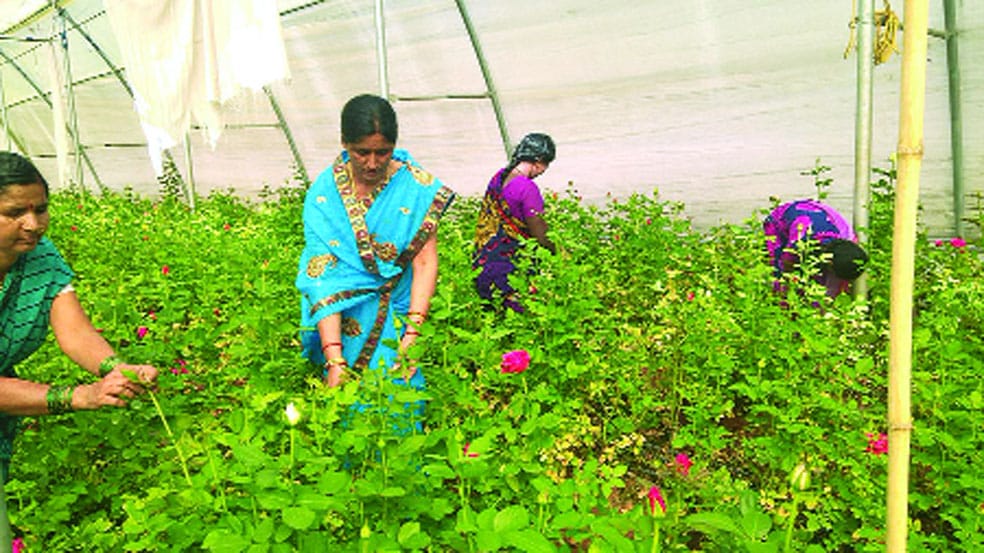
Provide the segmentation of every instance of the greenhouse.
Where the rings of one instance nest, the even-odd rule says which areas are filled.
[[[630,3],[392,0],[0,0],[0,506],[0,552],[69,551],[984,551],[984,380],[984,253],[984,4],[970,0],[805,2],[693,0]],[[853,248],[849,270],[834,245]]]

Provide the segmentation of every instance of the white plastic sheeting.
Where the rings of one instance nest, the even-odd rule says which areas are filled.
[[[662,198],[685,203],[685,212],[699,226],[743,220],[768,204],[770,196],[788,199],[814,194],[812,177],[801,175],[819,161],[833,169],[829,201],[851,218],[853,179],[856,60],[843,55],[850,36],[851,2],[712,0],[663,0],[656,2],[565,0],[542,2],[500,0],[466,2],[498,93],[513,143],[530,131],[548,132],[557,140],[559,157],[540,181],[545,188],[562,192],[571,181],[587,201],[658,189]],[[492,173],[506,161],[492,106],[487,99],[406,100],[400,98],[480,95],[487,90],[464,25],[453,0],[385,0],[385,21],[389,85],[401,122],[401,146],[462,194],[479,194]],[[279,7],[291,78],[270,87],[310,178],[325,168],[339,150],[338,112],[346,99],[359,92],[379,92],[373,0],[280,0]],[[102,55],[126,77],[120,50],[100,0],[60,1],[67,18],[57,18],[44,1],[0,0],[0,34],[54,38],[65,20],[78,133],[92,169],[85,165],[84,186],[132,187],[148,194],[158,190],[131,97]],[[231,188],[246,195],[285,183],[294,173],[292,153],[267,94],[246,92],[226,103],[226,127],[214,151],[202,133],[192,132],[190,148],[197,191]],[[0,73],[8,134],[0,137],[33,157],[47,174],[55,175],[52,108],[28,79],[48,91],[50,58],[44,43],[0,40]],[[932,233],[945,236],[952,225],[952,178],[945,42],[930,38],[921,201]],[[984,2],[958,0],[958,24],[962,86],[966,193],[984,191]],[[872,165],[886,169],[898,139],[900,56],[875,68]],[[944,30],[942,0],[931,3],[930,28]],[[179,169],[187,167],[184,148],[172,151]],[[891,3],[901,18],[902,0]]]

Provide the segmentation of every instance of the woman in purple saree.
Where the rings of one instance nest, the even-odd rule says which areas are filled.
[[[542,217],[544,201],[534,179],[545,172],[556,155],[555,143],[547,134],[531,133],[524,137],[512,154],[510,163],[495,174],[490,181],[484,196],[477,224],[474,246],[473,268],[480,270],[475,279],[476,290],[489,308],[496,308],[496,294],[501,297],[501,305],[520,313],[524,312],[519,293],[509,284],[509,275],[515,270],[514,259],[524,240],[533,239],[554,254],[557,248],[547,236],[548,227]]]

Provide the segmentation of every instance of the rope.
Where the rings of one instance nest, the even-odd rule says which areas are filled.
[[[889,0],[884,0],[884,9],[874,13],[876,32],[873,48],[873,59],[875,66],[887,62],[893,53],[898,53],[896,38],[901,25],[899,18],[891,8]],[[857,12],[857,0],[852,0],[852,15],[849,23],[850,35],[849,40],[843,55],[846,59],[850,52],[856,48]]]

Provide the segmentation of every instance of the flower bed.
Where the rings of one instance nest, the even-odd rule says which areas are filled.
[[[340,389],[325,389],[299,355],[297,291],[292,287],[302,240],[298,189],[251,203],[223,194],[199,199],[195,213],[170,198],[155,202],[129,194],[83,195],[65,192],[53,196],[51,235],[77,273],[76,287],[88,313],[122,355],[163,370],[155,397],[136,401],[125,409],[29,419],[18,445],[7,493],[14,529],[29,551],[223,551],[554,550],[882,551],[885,537],[887,338],[891,186],[882,181],[872,211],[868,302],[828,301],[818,289],[790,295],[787,309],[777,305],[756,214],[745,223],[696,232],[680,216],[681,206],[640,195],[599,206],[582,206],[574,192],[548,200],[548,219],[562,254],[537,254],[537,273],[521,286],[529,316],[484,312],[472,290],[469,254],[477,203],[456,202],[440,230],[441,277],[417,352],[428,378],[425,433],[400,437],[392,433],[391,411],[422,396],[367,376]],[[923,236],[918,245],[914,319],[909,543],[913,551],[973,550],[982,546],[984,413],[982,390],[984,280],[979,245],[965,239],[934,242]],[[70,383],[85,378],[51,342],[19,369],[24,378]],[[395,398],[389,411],[350,417],[349,407],[365,396]]]

